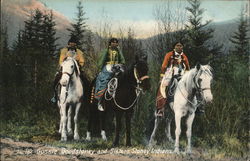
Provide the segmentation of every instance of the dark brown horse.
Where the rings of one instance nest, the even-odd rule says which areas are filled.
[[[140,94],[144,90],[150,89],[150,86],[148,74],[148,67],[147,62],[145,58],[136,58],[136,62],[130,67],[129,67],[122,72],[111,80],[108,86],[108,89],[103,97],[102,102],[103,108],[104,106],[105,111],[99,111],[100,122],[101,134],[103,139],[106,140],[105,127],[105,113],[110,109],[115,112],[115,118],[116,122],[115,129],[115,139],[113,143],[114,147],[119,145],[119,137],[121,129],[121,120],[123,115],[125,114],[126,122],[126,146],[131,146],[131,120],[133,112],[133,109],[136,104]],[[90,114],[89,121],[88,125],[87,140],[90,140],[91,119],[96,116],[91,115],[91,111]],[[96,106],[96,102],[95,99],[92,105]],[[98,107],[92,107],[92,113],[94,109]]]

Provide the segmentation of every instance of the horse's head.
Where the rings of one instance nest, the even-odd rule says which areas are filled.
[[[137,83],[141,89],[142,88],[144,90],[149,90],[150,88],[150,82],[148,74],[148,68],[147,61],[146,61],[143,59],[139,59],[137,60],[136,61],[136,62],[134,66],[134,73]]]
[[[194,78],[195,83],[198,90],[203,100],[208,103],[209,102],[211,102],[213,98],[213,96],[211,92],[211,85],[213,77],[212,68],[210,65],[198,65],[200,64],[196,65],[197,74]]]
[[[80,73],[78,65],[75,59],[71,57],[66,57],[61,65],[62,72],[62,76],[60,82],[60,83],[62,86],[66,86],[67,85],[74,74],[75,72],[76,76],[79,76]]]

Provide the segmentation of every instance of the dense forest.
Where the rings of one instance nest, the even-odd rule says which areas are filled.
[[[169,23],[177,17],[169,15],[167,10],[163,8],[156,9],[158,22],[159,34],[150,41],[136,39],[132,28],[128,29],[127,33],[121,30],[119,36],[119,43],[128,65],[134,62],[136,54],[147,54],[152,87],[151,91],[141,96],[134,114],[132,122],[132,145],[137,146],[146,146],[153,127],[156,93],[160,72],[160,67],[166,52],[172,50],[172,43],[181,40],[184,44],[184,49],[193,68],[197,63],[205,64],[210,63],[214,70],[214,78],[212,86],[213,100],[212,104],[205,106],[205,114],[196,116],[193,127],[193,146],[211,150],[215,153],[221,153],[227,156],[244,157],[249,150],[250,96],[249,81],[250,35],[249,21],[243,14],[239,15],[237,30],[230,37],[232,45],[229,52],[225,53],[221,50],[223,42],[213,42],[213,28],[206,27],[212,21],[202,22],[204,9],[200,8],[200,0],[189,0],[189,5],[186,9],[189,14],[187,22],[181,21],[176,25],[177,31],[173,31]],[[60,119],[58,107],[51,103],[50,99],[53,95],[52,87],[55,74],[58,69],[59,46],[56,41],[61,38],[56,36],[56,25],[52,11],[42,12],[38,9],[31,12],[25,23],[24,28],[19,31],[14,44],[8,44],[7,26],[1,26],[1,53],[0,57],[1,63],[0,89],[1,95],[0,106],[1,136],[6,136],[21,140],[56,144],[61,137],[57,133]],[[86,63],[83,69],[89,81],[93,80],[98,72],[97,61],[100,50],[105,48],[112,34],[108,25],[104,25],[99,33],[94,33],[87,29],[86,17],[83,8],[83,3],[79,2],[76,7],[77,11],[76,17],[68,30],[71,36],[76,36],[80,42],[78,46],[84,53]],[[88,143],[87,148],[105,148],[109,146],[114,134],[114,121],[110,119],[107,133],[110,140],[106,143]],[[88,108],[83,106],[80,110],[80,123],[79,127],[81,138],[86,137]],[[156,138],[159,140],[165,137],[164,129],[160,128]],[[168,143],[159,141],[158,146],[165,148]],[[98,129],[95,137],[99,137]],[[183,136],[181,144],[185,144]],[[98,34],[97,38],[93,38],[95,34]],[[169,17],[174,18],[169,21]]]

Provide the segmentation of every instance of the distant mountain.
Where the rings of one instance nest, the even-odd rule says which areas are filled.
[[[10,48],[15,40],[16,40],[18,31],[24,28],[24,21],[27,20],[27,19],[30,14],[32,10],[38,9],[42,11],[43,13],[47,13],[51,11],[42,3],[36,0],[7,0],[2,2],[2,20],[3,24],[7,26],[9,42],[9,44]],[[54,18],[56,23],[56,27],[57,31],[56,36],[60,38],[57,42],[60,46],[64,46],[67,43],[69,32],[65,29],[70,27],[70,22],[65,16],[58,12],[53,10]]]
[[[213,36],[214,36],[211,40],[223,45],[222,50],[223,53],[227,53],[233,45],[229,40],[231,36],[232,36],[235,31],[236,33],[239,24],[237,23],[240,23],[236,20],[232,20],[230,21],[226,21],[218,23],[212,23],[207,27],[209,27],[214,29],[214,33]]]
[[[229,40],[231,36],[232,36],[235,31],[236,33],[239,23],[239,21],[237,20],[229,20],[231,21],[215,22],[211,23],[206,27],[214,29],[213,38],[209,41],[212,43],[220,44],[223,45],[222,50],[223,53],[227,53],[233,45]],[[156,39],[157,35],[155,35],[155,36],[147,38],[148,39],[143,39],[141,40],[145,47]],[[250,35],[250,31],[248,34]],[[173,33],[168,33],[171,34]]]
[[[2,2],[2,21],[4,25],[7,25],[9,42],[10,48],[15,40],[16,40],[18,31],[24,28],[24,21],[27,20],[28,16],[32,10],[39,9],[43,12],[50,12],[46,5],[42,3],[37,0],[6,0]],[[223,52],[227,52],[233,44],[228,40],[236,30],[237,32],[238,22],[239,21],[233,20],[229,21],[226,21],[218,23],[212,23],[207,27],[211,27],[215,29],[214,38],[210,41],[213,41],[223,45]],[[56,36],[60,38],[57,42],[60,46],[60,47],[64,46],[67,42],[69,33],[66,29],[70,27],[70,20],[66,18],[63,14],[53,10],[53,12],[56,24],[57,33]],[[156,36],[155,36],[144,39],[141,40],[145,47],[151,43],[147,43],[155,40]],[[99,38],[96,34],[93,34],[93,38],[94,46],[98,47],[98,42]]]

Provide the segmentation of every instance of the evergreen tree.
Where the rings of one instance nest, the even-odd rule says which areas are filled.
[[[98,70],[96,62],[98,56],[97,55],[95,52],[93,45],[92,34],[91,32],[87,32],[86,37],[86,47],[84,53],[85,64],[83,70],[85,74],[88,78],[89,80],[93,80],[95,78],[98,71]]]
[[[49,14],[44,14],[38,9],[37,9],[29,15],[29,19],[25,21],[25,27],[18,39],[16,43],[13,47],[18,49],[20,45],[21,50],[16,52],[17,56],[17,60],[25,72],[26,73],[25,78],[25,82],[29,84],[29,91],[32,95],[34,100],[33,103],[39,103],[35,101],[40,101],[43,96],[44,85],[48,86],[47,85],[49,80],[48,78],[51,74],[53,70],[53,64],[52,55],[56,49],[56,42],[57,38],[55,36],[56,32],[55,28],[55,24],[52,12]],[[43,77],[46,75],[48,77]]]
[[[12,46],[13,51],[17,52],[21,52],[19,51],[23,48],[22,45],[23,47],[22,36],[22,32],[23,31],[19,30],[17,36],[17,40],[15,40]]]
[[[51,10],[49,14],[47,14],[43,15],[42,33],[41,38],[42,36],[42,44],[45,55],[52,56],[55,52],[57,48],[58,44],[57,46],[56,42],[58,39],[58,37],[56,37],[56,30],[55,28],[56,24],[54,20],[53,13]]]
[[[141,43],[137,42],[139,41],[135,39],[135,37],[134,33],[131,28],[129,28],[128,35],[128,37],[127,38],[123,38],[121,43],[122,45],[122,51],[124,55],[126,62],[126,64],[130,65],[131,64],[135,62],[135,57],[136,55],[141,56],[144,54],[142,50],[142,46]]]
[[[250,40],[249,33],[249,27],[247,23],[247,18],[244,17],[243,12],[242,12],[240,16],[240,18],[238,28],[236,32],[234,32],[234,33],[230,40],[234,45],[235,43],[235,50],[232,51],[240,58],[240,59],[246,63],[248,62],[249,50],[250,43],[249,40]]]
[[[78,42],[78,48],[83,49],[81,50],[85,51],[87,47],[86,46],[86,33],[87,29],[86,28],[87,26],[85,20],[86,22],[85,13],[83,9],[83,6],[81,1],[79,1],[77,7],[77,16],[75,20],[75,21],[76,22],[71,24],[72,28],[73,29],[69,28],[66,30],[70,31],[70,36],[72,36],[76,37],[76,38]]]
[[[207,27],[208,25],[211,21],[206,21],[203,25],[202,20],[202,14],[204,13],[204,9],[201,9],[200,6],[201,3],[200,0],[188,0],[190,7],[186,7],[187,10],[190,14],[188,21],[189,24],[187,25],[186,26],[187,35],[185,43],[185,52],[189,55],[187,55],[189,59],[191,66],[196,64],[197,62],[206,63],[211,59],[210,55],[211,56],[218,54],[221,47],[221,46],[213,44],[213,46],[209,45],[208,42],[213,36],[212,33],[213,35],[214,30],[210,28]]]

